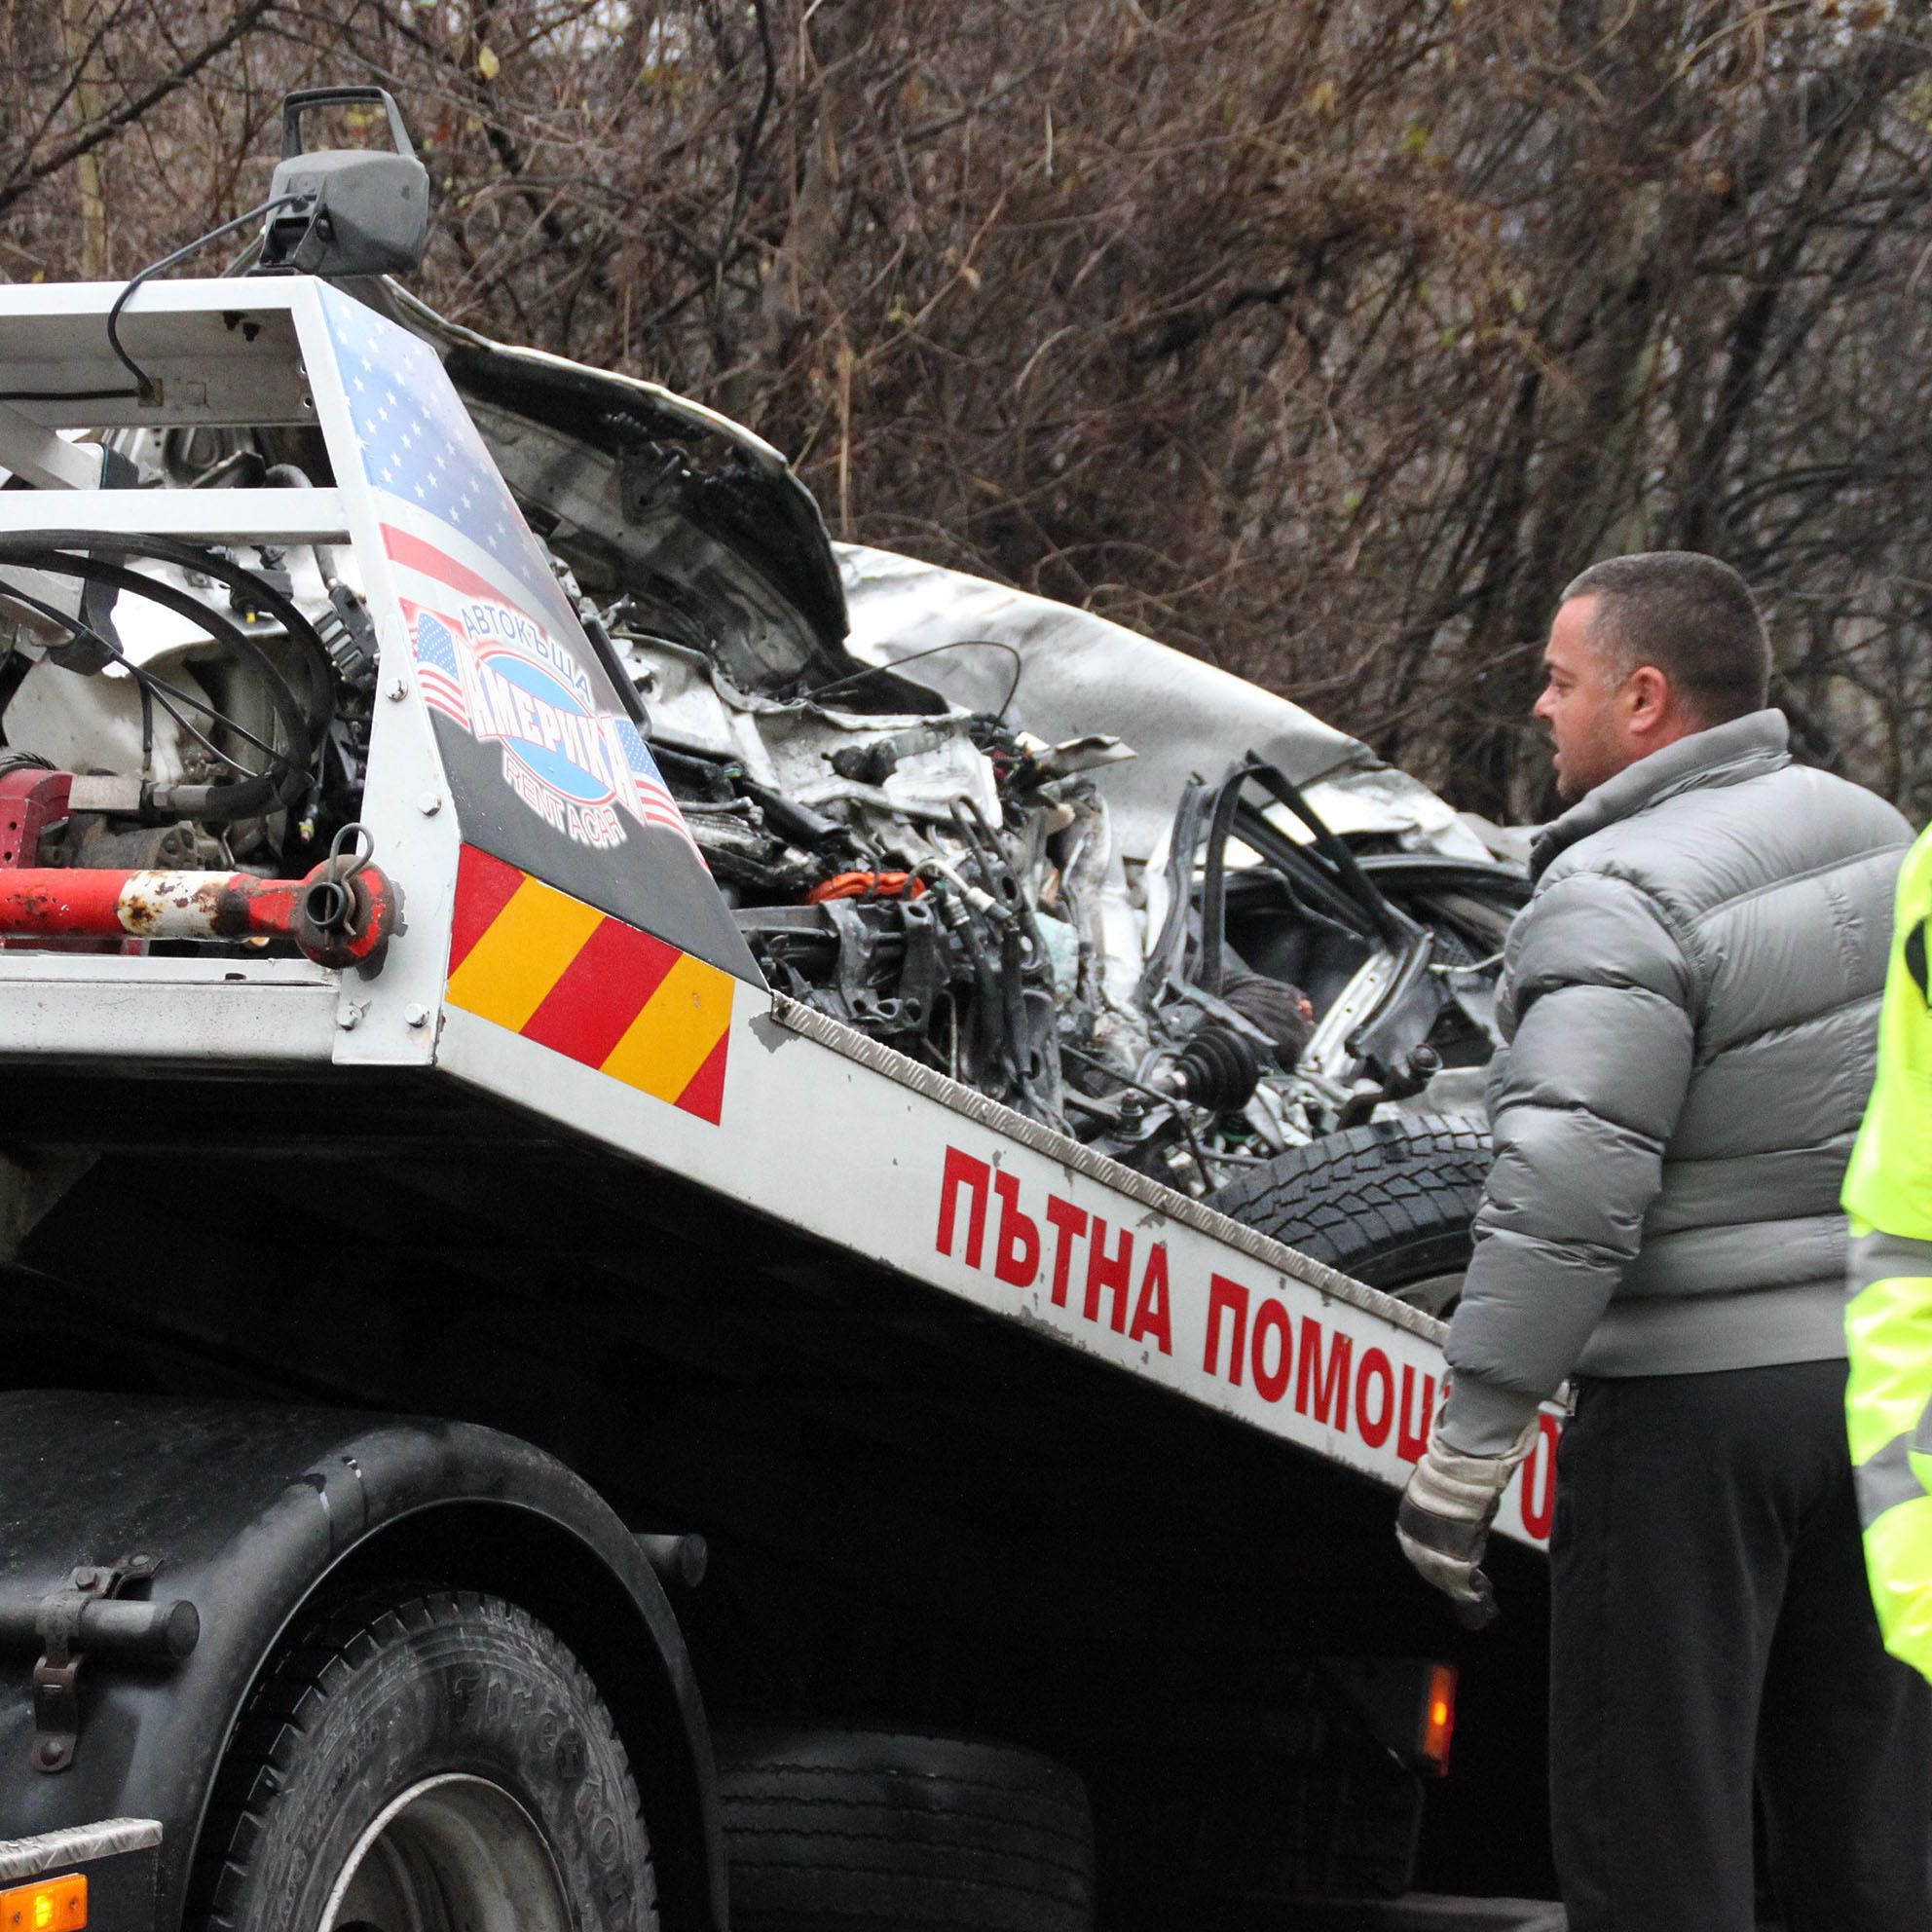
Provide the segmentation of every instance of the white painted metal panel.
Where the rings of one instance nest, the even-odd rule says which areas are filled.
[[[0,492],[0,534],[31,533],[60,527],[217,542],[242,541],[283,544],[339,541],[348,534],[341,495],[332,489],[180,490],[65,490],[56,499],[25,492]],[[70,520],[56,526],[56,517]]]
[[[114,354],[106,337],[106,316],[125,283],[18,285],[0,289],[0,364],[19,417],[49,427],[187,423],[303,424],[316,420],[307,372],[295,343],[291,313],[313,297],[313,284],[299,279],[147,281],[125,308],[118,331],[128,353],[162,386],[158,404],[111,394],[101,399],[67,400],[62,392],[131,390],[130,373]]]
[[[455,1006],[444,1011],[437,1063],[474,1088],[558,1120],[640,1159],[688,1177],[778,1220],[1372,1478],[1399,1486],[1422,1448],[1442,1382],[1441,1324],[850,1034],[857,1059],[799,1030],[799,1009],[779,1020],[767,995],[738,988],[721,1120],[715,1125]],[[1537,1453],[1504,1500],[1498,1532],[1539,1546],[1548,1538],[1557,1419],[1549,1412]],[[1095,1225],[1105,1223],[1096,1270]],[[816,1032],[835,1023],[805,1016]]]
[[[354,1022],[337,1032],[334,1057],[344,1064],[404,1064],[427,1061],[432,1051],[432,1019],[440,999],[453,908],[459,832],[430,721],[418,689],[415,665],[382,536],[380,510],[370,491],[354,483],[339,492],[358,575],[378,636],[379,663],[362,817],[374,836],[378,862],[402,892],[402,924],[374,975],[353,976],[343,987],[343,1019]],[[358,476],[353,423],[321,306],[320,284],[304,277],[288,284],[316,416],[339,476]]]
[[[114,1071],[206,1062],[240,1067],[329,1062],[337,1032],[337,988],[333,982],[301,982],[270,977],[228,978],[205,974],[196,979],[157,975],[151,967],[181,962],[133,959],[89,962],[131,969],[117,976],[73,973],[49,954],[19,955],[18,964],[32,963],[30,971],[0,970],[0,1058],[49,1063],[95,1063]],[[12,969],[17,958],[0,959],[0,968]]]

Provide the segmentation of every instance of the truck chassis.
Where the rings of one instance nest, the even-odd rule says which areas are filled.
[[[150,285],[121,322],[153,390],[115,398],[106,286],[0,290],[0,561],[131,539],[231,551],[321,544],[352,560],[380,650],[359,839],[283,896],[316,926],[236,926],[194,871],[22,873],[0,963],[0,1051],[16,1104],[5,1170],[17,1371],[12,1404],[0,1442],[0,1618],[33,1696],[0,1707],[0,1828],[46,1846],[116,1815],[152,1820],[150,1913],[94,1924],[282,1923],[251,1896],[226,1917],[207,1824],[304,1621],[404,1586],[546,1616],[617,1717],[650,1828],[662,1922],[724,1924],[725,1886],[705,1697],[736,1719],[1009,1737],[1085,1771],[1114,1850],[1105,1882],[1112,1923],[1215,1864],[1238,1914],[1306,1891],[1405,1884],[1418,1831],[1414,1660],[1467,1653],[1393,1555],[1385,1499],[1422,1450],[1441,1385],[1440,1323],[763,985],[635,739],[637,716],[510,505],[497,549],[429,511],[410,479],[372,467],[362,389],[373,380],[462,416],[434,356],[338,287],[293,278]],[[568,693],[635,792],[592,810],[547,787],[478,727],[479,692],[425,644],[435,597],[498,613],[505,648]],[[60,430],[242,423],[319,430],[333,480],[312,490],[105,488],[97,450]],[[1534,1782],[1534,1616],[1470,1672],[1498,1718],[1467,1802]],[[1505,1585],[1531,1599],[1553,1509],[1555,1413],[1501,1513]],[[202,1635],[181,1657],[83,1636],[81,1601],[194,1605]],[[1459,1882],[1507,1882],[1512,1859],[1470,1852],[1450,1801],[1435,1864]],[[712,1579],[688,1593],[689,1544],[642,1544],[623,1528],[710,1536]],[[609,1924],[649,1923],[638,1885],[605,1894]],[[116,802],[78,774],[69,814]]]

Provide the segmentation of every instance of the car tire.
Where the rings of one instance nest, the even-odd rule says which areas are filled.
[[[219,1773],[196,1875],[202,1913],[189,1915],[214,1932],[655,1932],[657,1917],[650,1842],[625,1751],[598,1690],[559,1638],[516,1605],[472,1592],[423,1590],[366,1599],[321,1620],[281,1651],[252,1692]]]
[[[1400,1116],[1323,1135],[1250,1170],[1215,1194],[1211,1206],[1262,1233],[1432,1315],[1443,1316],[1454,1306],[1472,1249],[1470,1227],[1492,1158],[1488,1133],[1467,1120],[1437,1115]]]
[[[1085,1786],[1075,1773],[1033,1752],[949,1737],[880,1731],[739,1727],[721,1728],[717,1742],[721,1809],[729,1860],[733,1925],[737,1932],[1089,1932],[1094,1913],[1094,1839]]]

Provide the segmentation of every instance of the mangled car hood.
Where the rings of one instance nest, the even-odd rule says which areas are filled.
[[[1175,802],[1191,775],[1213,776],[1249,752],[1285,771],[1337,833],[1389,833],[1410,848],[1480,860],[1491,853],[1449,805],[1419,782],[1378,761],[1365,745],[1281,697],[1105,618],[972,576],[880,550],[837,545],[851,625],[848,649],[864,661],[889,665],[938,646],[957,646],[921,658],[913,674],[967,709],[995,713],[1013,688],[1009,718],[1051,743],[1098,732],[1118,737],[1137,755],[1100,774],[1124,857],[1145,861],[1155,855],[1172,823]],[[1018,653],[1019,665],[1005,651],[969,648],[973,640],[989,640]]]
[[[1492,850],[1431,791],[1291,702],[1094,613],[892,552],[830,543],[815,502],[779,453],[741,426],[654,385],[492,341],[441,318],[390,283],[373,298],[438,347],[505,476],[595,595],[627,592],[663,599],[666,633],[710,652],[741,688],[793,695],[848,676],[855,662],[886,666],[939,647],[990,639],[1020,656],[1008,721],[1052,743],[1107,733],[1136,755],[1101,774],[1122,856],[1143,862],[1157,855],[1185,784],[1249,752],[1287,772],[1338,833],[1388,834],[1409,848],[1481,860]],[[912,678],[969,711],[999,713],[1014,680],[1015,660],[1004,651],[956,648],[920,657]]]
[[[846,623],[838,577],[818,505],[779,452],[740,425],[655,384],[576,363],[544,352],[498,343],[442,317],[390,281],[361,291],[377,307],[432,344],[505,478],[544,539],[569,559],[585,591],[602,601],[624,595],[650,609],[664,634],[712,652],[736,684],[747,690],[780,691],[848,674],[854,667],[841,649]]]

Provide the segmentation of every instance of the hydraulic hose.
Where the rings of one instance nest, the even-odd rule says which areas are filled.
[[[97,582],[142,597],[182,616],[256,670],[291,749],[274,755],[279,769],[222,785],[169,787],[160,808],[206,819],[234,820],[293,803],[308,787],[333,708],[333,667],[320,638],[297,608],[249,571],[191,546],[152,538],[126,538],[94,532],[54,532],[25,537],[0,537],[0,562]],[[283,625],[289,637],[311,661],[321,716],[312,717],[262,645],[204,600],[92,552],[166,562],[224,580]],[[87,627],[68,623],[80,635]]]
[[[1317,849],[1373,920],[1383,941],[1395,949],[1414,940],[1417,926],[1394,907],[1385,894],[1369,879],[1347,845],[1309,803],[1300,789],[1276,766],[1249,754],[1248,766],[1253,777],[1309,829]]]
[[[1218,996],[1223,986],[1224,971],[1226,894],[1226,850],[1243,785],[1255,769],[1251,762],[1238,767],[1225,779],[1217,797],[1208,829],[1202,897],[1202,945],[1198,983],[1205,991]]]
[[[29,548],[62,552],[79,551],[93,557],[148,559],[215,578],[246,598],[251,606],[280,622],[292,641],[311,662],[324,714],[314,723],[316,743],[325,735],[333,714],[333,664],[322,638],[299,608],[253,572],[209,549],[162,537],[83,531],[47,531],[24,536],[0,537],[0,562],[28,562],[17,549]]]

